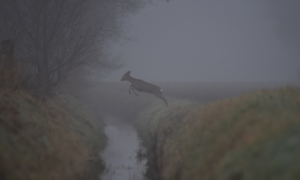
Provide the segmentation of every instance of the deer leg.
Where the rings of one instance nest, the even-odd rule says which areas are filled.
[[[129,90],[129,94],[131,94],[131,91],[132,85],[130,85]]]
[[[166,99],[161,95],[163,94],[156,95],[155,93],[154,95],[165,102],[167,107],[168,107],[168,103]]]
[[[138,96],[138,94],[133,90],[135,90],[133,86],[132,89],[132,90],[135,95]]]

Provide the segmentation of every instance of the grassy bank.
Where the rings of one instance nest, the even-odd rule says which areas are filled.
[[[86,108],[72,97],[65,95],[58,95],[51,99],[47,100],[47,103],[43,104],[37,102],[30,96],[22,91],[0,90],[0,179],[8,180],[27,179],[33,180],[46,179],[52,180],[71,179],[96,179],[96,177],[103,167],[98,157],[98,152],[104,148],[106,138],[102,131],[105,125],[100,120],[90,115],[92,114]]]
[[[140,114],[135,123],[139,133],[147,150],[146,156],[148,157],[148,167],[147,175],[154,179],[172,180],[199,179],[207,180],[214,179],[226,180],[277,179],[300,179],[300,90],[296,88],[282,88],[282,89],[263,91],[253,93],[204,105],[196,104],[189,101],[183,101],[173,102],[169,108],[163,108],[156,104],[146,109]]]

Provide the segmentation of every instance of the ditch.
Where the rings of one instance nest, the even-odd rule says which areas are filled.
[[[137,153],[142,149],[138,135],[136,130],[131,123],[121,118],[114,116],[110,115],[106,115],[102,118],[106,124],[105,130],[104,131],[108,138],[108,143],[105,149],[100,154],[101,157],[105,164],[106,170],[98,177],[102,180],[147,180],[144,176],[146,169],[146,160],[137,158]]]

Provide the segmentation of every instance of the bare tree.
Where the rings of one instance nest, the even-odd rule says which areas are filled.
[[[142,4],[139,0],[130,0],[126,1],[118,0],[111,1],[105,0],[101,0],[97,1],[93,0],[42,0],[2,0],[0,3],[0,39],[12,39],[15,43],[17,56],[22,57],[22,61],[19,62],[25,76],[27,76],[37,93],[42,93],[47,96],[51,93],[51,89],[65,79],[72,70],[90,63],[98,63],[99,66],[106,67],[115,66],[111,61],[107,61],[103,58],[105,54],[105,44],[112,39],[120,37],[121,31],[121,19],[122,15],[135,10]]]

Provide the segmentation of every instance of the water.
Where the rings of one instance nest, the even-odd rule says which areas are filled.
[[[145,180],[144,175],[146,168],[145,166],[146,160],[138,161],[136,158],[136,154],[140,147],[140,145],[137,133],[134,127],[129,123],[120,118],[112,116],[105,116],[104,121],[107,125],[104,131],[108,138],[108,144],[103,152],[99,153],[101,157],[105,163],[107,169],[100,177],[101,180]]]

